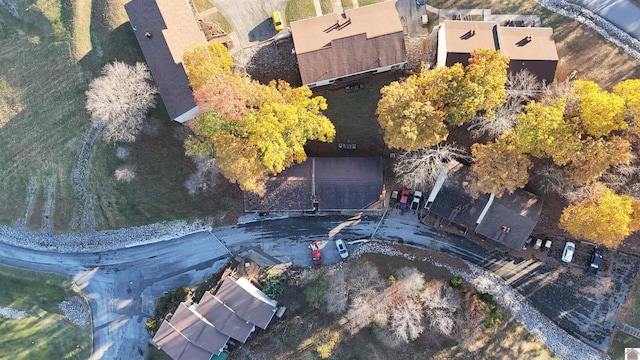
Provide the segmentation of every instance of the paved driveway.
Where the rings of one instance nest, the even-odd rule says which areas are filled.
[[[279,10],[284,18],[287,0],[210,0],[226,18],[233,29],[234,35],[234,39],[239,42],[240,47],[244,48],[255,45],[276,35],[271,18],[273,10]]]
[[[606,19],[636,39],[640,39],[640,7],[630,0],[573,0],[572,2],[588,9]]]

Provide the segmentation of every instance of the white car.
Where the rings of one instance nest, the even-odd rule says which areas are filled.
[[[344,259],[345,257],[346,259],[349,255],[348,251],[344,242],[342,239],[338,239],[334,241],[337,249],[338,249],[340,257]]]
[[[572,242],[567,242],[564,249],[562,257],[562,261],[566,262],[567,263],[571,262],[575,251],[575,244]]]
[[[417,210],[422,197],[422,192],[420,191],[415,191],[414,193],[413,200],[410,207],[413,210]]]

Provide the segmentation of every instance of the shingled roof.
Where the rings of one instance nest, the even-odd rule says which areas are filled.
[[[236,280],[230,277],[227,277],[215,295],[223,303],[234,311],[239,317],[248,322],[252,323],[265,330],[276,311],[276,302],[268,297],[254,286],[247,280],[243,278]]]
[[[333,14],[296,21],[290,24],[295,50],[299,65],[302,81],[306,85],[324,80],[337,78],[399,63],[406,62],[406,55],[403,30],[394,1],[386,1],[376,4],[347,10],[342,14]]]
[[[243,343],[247,340],[249,336],[254,329],[254,324],[248,322],[239,317],[234,311],[223,303],[220,299],[208,292],[206,292],[201,299],[197,306],[196,310],[206,318],[209,322],[213,323],[220,332],[230,337]]]
[[[151,72],[170,117],[174,120],[183,122],[194,116],[198,116],[198,109],[192,94],[187,76],[182,63],[182,56],[185,51],[198,45],[208,45],[204,34],[197,25],[191,9],[187,1],[183,0],[133,0],[124,5],[135,35]]]

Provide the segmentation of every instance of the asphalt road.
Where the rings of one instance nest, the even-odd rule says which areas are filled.
[[[321,241],[324,264],[334,263],[340,260],[332,240],[339,238],[349,241],[371,237],[380,221],[377,217],[334,217],[294,218],[266,221],[225,227],[152,244],[90,254],[85,253],[69,254],[42,252],[0,244],[0,263],[37,270],[58,272],[72,277],[84,292],[91,306],[94,331],[94,359],[142,359],[148,339],[143,321],[152,314],[155,301],[163,292],[179,287],[197,284],[221,268],[229,257],[227,249],[241,257],[248,257],[265,266],[287,261],[302,266],[312,266],[308,246],[311,241]],[[570,333],[597,348],[607,348],[615,321],[615,310],[622,304],[637,273],[639,261],[637,257],[620,255],[608,260],[614,275],[610,277],[591,278],[558,263],[559,254],[550,254],[546,261],[513,257],[501,251],[490,251],[462,237],[437,232],[420,223],[416,215],[410,212],[402,215],[394,209],[387,216],[375,234],[376,239],[412,244],[448,253],[484,267],[501,276],[517,290],[528,298],[535,307]],[[348,245],[351,250],[358,245]]]
[[[574,0],[570,2],[583,6],[588,9],[606,19],[636,39],[640,39],[640,15],[640,7],[630,0]]]

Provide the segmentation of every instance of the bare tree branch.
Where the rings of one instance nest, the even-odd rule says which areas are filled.
[[[514,74],[510,72],[507,77],[506,88],[508,99],[518,103],[522,103],[527,102],[539,95],[545,87],[545,83],[540,83],[535,75],[525,69],[524,69]]]
[[[185,180],[184,185],[190,195],[194,195],[200,191],[204,191],[216,185],[220,174],[220,170],[216,165],[215,158],[210,158],[197,155],[191,156],[197,168],[195,172],[189,175],[189,177]]]
[[[414,152],[400,154],[399,158],[394,165],[394,172],[403,185],[412,188],[419,188],[434,184],[440,172],[451,167],[457,163],[456,159],[470,160],[471,158],[464,149],[450,144],[444,145],[436,145],[435,147],[422,149]]]
[[[86,94],[87,98],[86,107],[91,116],[91,120],[94,126],[104,125],[102,137],[107,142],[114,142],[118,141],[129,142],[134,142],[137,135],[141,129],[141,125],[149,109],[155,106],[155,95],[158,91],[150,82],[152,78],[147,66],[141,62],[133,66],[117,61],[103,67],[102,76],[94,79],[90,84]]]
[[[473,137],[477,138],[483,135],[486,135],[493,139],[497,138],[506,131],[512,129],[516,125],[519,116],[522,111],[522,107],[519,102],[512,99],[509,99],[504,105],[495,109],[493,113],[494,117],[490,118],[485,115],[476,117],[472,121],[472,125],[467,128],[467,130],[471,131]]]

